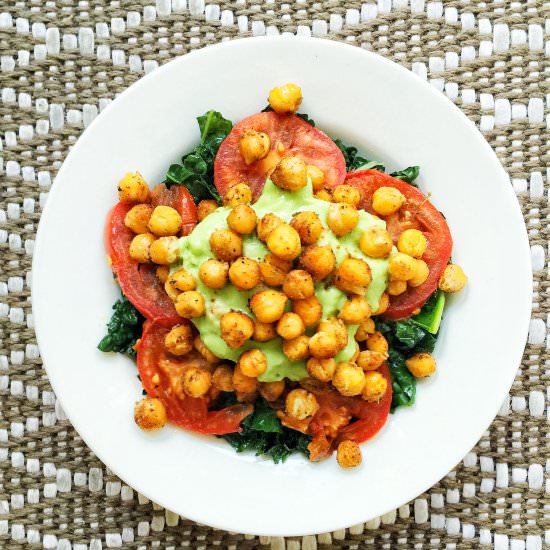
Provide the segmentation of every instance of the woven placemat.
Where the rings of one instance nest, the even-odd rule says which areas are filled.
[[[549,354],[547,319],[550,312],[550,294],[548,270],[549,216],[545,167],[549,164],[548,93],[550,7],[541,0],[471,2],[456,0],[446,2],[415,0],[288,2],[238,0],[205,5],[205,0],[158,0],[143,4],[138,0],[0,0],[1,155],[0,245],[0,547],[64,549],[213,547],[289,549],[340,548],[473,548],[488,546],[501,550],[537,550],[550,544],[550,499],[547,400]],[[81,132],[116,95],[142,76],[175,56],[229,38],[284,33],[328,37],[373,50],[413,70],[456,103],[479,126],[508,171],[524,213],[531,240],[535,288],[529,341],[521,369],[494,423],[474,449],[443,480],[413,502],[368,523],[322,535],[288,539],[241,536],[199,526],[147,501],[113,476],[85,446],[57,404],[43,369],[33,330],[30,296],[30,273],[36,224],[59,166]],[[494,269],[506,269],[507,259]]]

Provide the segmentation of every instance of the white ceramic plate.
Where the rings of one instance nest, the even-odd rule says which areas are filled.
[[[194,52],[163,66],[128,89],[94,121],[72,149],[56,179],[40,224],[33,266],[35,322],[42,356],[55,392],[78,432],[104,463],[131,486],[159,504],[195,521],[238,532],[274,535],[297,535],[330,531],[371,519],[412,499],[445,475],[473,446],[494,417],[515,375],[526,339],[530,310],[531,282],[529,249],[522,217],[508,178],[492,151],[471,122],[440,93],[403,68],[358,48],[329,41],[293,38],[264,38],[233,41]],[[171,428],[152,435],[140,431],[133,422],[133,404],[142,395],[134,364],[121,356],[101,353],[96,349],[118,291],[104,257],[103,228],[107,211],[117,200],[116,183],[125,172],[138,169],[151,185],[162,180],[166,167],[199,141],[194,117],[215,108],[234,121],[264,108],[269,88],[288,81],[301,85],[305,99],[301,109],[331,135],[357,145],[393,169],[414,164],[421,165],[420,185],[447,218],[455,240],[453,257],[469,275],[468,289],[450,300],[436,352],[438,375],[418,386],[417,405],[393,414],[379,436],[363,446],[364,463],[355,471],[342,471],[333,459],[315,465],[296,455],[280,466],[247,454],[238,456],[225,442]]]

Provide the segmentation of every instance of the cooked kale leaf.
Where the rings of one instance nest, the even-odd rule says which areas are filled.
[[[120,352],[132,358],[136,358],[136,352],[133,348],[136,342],[141,336],[144,319],[134,306],[130,303],[126,297],[122,296],[112,307],[113,311],[111,318],[107,325],[107,333],[98,344],[98,350],[105,352]]]
[[[411,166],[402,170],[396,171],[391,173],[391,176],[397,179],[404,181],[409,184],[414,185],[415,180],[418,178],[420,169],[419,170],[419,166]]]
[[[384,165],[376,161],[369,160],[359,155],[357,147],[346,145],[341,139],[335,139],[334,142],[342,152],[346,163],[346,168],[348,172],[360,169],[366,170],[367,169],[376,169],[382,172],[386,171]]]

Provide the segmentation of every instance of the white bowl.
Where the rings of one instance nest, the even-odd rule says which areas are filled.
[[[411,73],[385,59],[358,48],[330,41],[293,38],[244,39],[209,47],[174,60],[130,87],[94,121],[74,146],[57,177],[40,223],[33,266],[35,323],[43,360],[55,392],[76,429],[101,460],[128,484],[162,506],[193,520],[243,534],[298,535],[325,532],[371,519],[409,501],[443,477],[471,449],[495,415],[513,379],[524,349],[530,313],[531,283],[529,247],[522,216],[508,178],[488,144],[472,124],[448,99]],[[264,108],[269,88],[288,81],[301,85],[305,98],[301,109],[330,134],[358,146],[393,169],[418,164],[421,168],[420,186],[446,216],[454,238],[453,259],[463,266],[470,279],[466,291],[450,299],[436,353],[438,372],[432,379],[419,383],[416,406],[398,409],[377,437],[363,446],[364,464],[355,471],[342,471],[333,459],[315,465],[296,455],[280,466],[248,454],[237,454],[224,441],[171,428],[152,435],[140,431],[133,422],[133,403],[142,396],[135,365],[120,355],[104,354],[95,349],[119,292],[104,258],[103,228],[107,211],[117,200],[116,183],[126,171],[139,169],[150,184],[162,181],[167,166],[193,147],[199,138],[194,117],[215,108],[234,121]]]

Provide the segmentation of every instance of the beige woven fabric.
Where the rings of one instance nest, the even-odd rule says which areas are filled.
[[[205,5],[205,0],[110,1],[104,0],[0,0],[0,182],[0,547],[65,549],[214,547],[297,549],[329,548],[464,548],[493,547],[499,550],[537,550],[550,543],[548,459],[548,317],[550,313],[550,291],[548,271],[549,209],[546,167],[549,163],[548,94],[550,7],[541,0],[471,2],[408,0],[292,2],[242,0]],[[427,493],[381,518],[334,533],[288,540],[248,537],[198,526],[152,504],[119,481],[87,449],[58,406],[41,364],[33,330],[30,296],[30,272],[35,230],[53,179],[69,148],[94,117],[120,92],[143,75],[177,55],[224,39],[283,32],[329,37],[371,49],[410,68],[452,99],[482,130],[509,173],[525,215],[531,239],[535,288],[529,343],[520,372],[492,427],[454,470]]]

